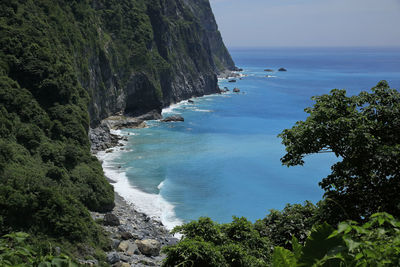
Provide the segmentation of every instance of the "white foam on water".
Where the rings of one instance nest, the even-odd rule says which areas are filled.
[[[176,110],[181,108],[186,105],[189,104],[188,100],[185,100],[178,103],[174,104],[173,104],[166,108],[162,109],[162,113],[160,114],[164,115],[162,116],[167,115],[172,113],[177,114],[181,114],[181,113],[176,111]]]
[[[124,136],[127,134],[125,134],[120,130],[118,130],[110,129],[110,133],[116,135],[120,136]]]
[[[97,156],[102,163],[105,176],[114,181],[113,185],[115,191],[137,210],[144,213],[153,219],[161,221],[168,230],[172,230],[175,226],[183,224],[183,223],[180,219],[176,217],[173,204],[167,201],[159,194],[153,194],[144,192],[135,187],[129,180],[124,171],[118,168],[118,166],[112,161],[123,151],[117,151],[111,153],[99,152]],[[158,187],[162,189],[163,181]]]
[[[164,181],[163,181],[156,187],[160,190],[161,190],[164,185]]]
[[[209,110],[203,109],[194,108],[193,111],[202,112],[215,112],[213,110]]]

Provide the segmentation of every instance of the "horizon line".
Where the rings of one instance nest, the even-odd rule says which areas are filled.
[[[387,45],[389,46],[383,45],[352,45],[344,46],[346,45],[332,46],[324,46],[326,45],[318,46],[312,45],[308,46],[304,45],[293,46],[285,45],[227,45],[225,46],[229,49],[246,48],[251,48],[255,49],[260,48],[385,48],[400,49],[400,45]]]

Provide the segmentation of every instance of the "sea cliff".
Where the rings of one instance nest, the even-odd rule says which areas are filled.
[[[218,93],[217,74],[225,70],[234,70],[234,65],[221,39],[208,1],[168,0],[100,0],[52,1],[48,0],[24,1],[7,0],[0,3],[0,184],[0,235],[16,231],[30,232],[36,245],[46,252],[54,253],[53,248],[59,246],[67,253],[80,257],[98,257],[92,247],[103,250],[110,248],[98,224],[90,217],[88,210],[99,212],[110,212],[114,206],[114,195],[112,187],[105,178],[99,162],[90,152],[89,129],[101,126],[102,120],[113,115],[137,116],[149,113],[158,117],[163,107],[190,97]]]
[[[133,116],[141,115],[153,110],[160,112],[161,108],[193,96],[198,96],[219,92],[216,74],[227,69],[234,70],[234,64],[223,43],[208,1],[184,1],[180,0],[172,1],[117,1],[111,4],[107,1],[94,1],[92,5],[99,22],[96,26],[96,39],[101,41],[88,50],[87,57],[88,75],[82,75],[81,80],[83,85],[92,96],[89,108],[92,126],[97,126],[100,120],[119,112]]]

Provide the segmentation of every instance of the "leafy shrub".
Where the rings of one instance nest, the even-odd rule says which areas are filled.
[[[176,227],[173,231],[174,233],[178,232],[183,234],[183,240],[176,245],[165,248],[164,250],[167,254],[167,258],[163,266],[260,266],[265,266],[269,260],[270,256],[271,245],[268,239],[260,236],[259,232],[255,230],[254,225],[244,218],[240,218],[234,217],[232,223],[219,225],[213,222],[208,218],[201,218],[197,221],[194,221],[184,225]]]
[[[390,215],[386,213],[377,213],[372,215],[368,222],[360,226],[357,222],[349,221],[340,223],[336,230],[327,224],[316,225],[307,239],[303,247],[298,243],[296,238],[293,238],[293,252],[281,247],[276,247],[273,254],[272,266],[280,267],[303,266],[399,266],[400,262],[400,222]]]
[[[294,236],[303,244],[307,238],[313,225],[318,221],[318,209],[315,205],[308,201],[303,204],[305,205],[297,204],[292,205],[288,204],[282,211],[275,210],[271,210],[269,214],[263,219],[256,222],[255,226],[262,236],[266,236],[270,239],[274,246],[279,246],[287,248],[291,248],[291,244],[292,236]]]
[[[40,255],[27,243],[29,235],[23,232],[17,232],[5,235],[0,238],[0,266],[7,267],[20,266],[22,267],[27,266],[50,267],[77,267],[78,265],[71,260],[68,256],[64,255],[52,256],[54,255]]]

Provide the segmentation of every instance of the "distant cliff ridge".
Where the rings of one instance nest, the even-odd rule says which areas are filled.
[[[99,22],[96,26],[98,44],[88,49],[88,61],[89,75],[81,77],[82,83],[92,97],[89,109],[92,127],[102,119],[119,111],[133,116],[142,114],[155,109],[159,111],[163,107],[187,98],[218,92],[216,74],[225,70],[233,70],[235,66],[223,42],[217,26],[208,0],[199,0],[105,1],[97,0],[91,3]]]

